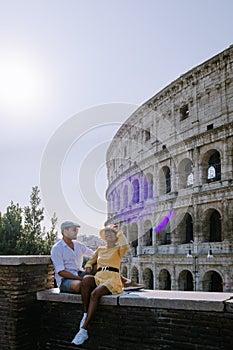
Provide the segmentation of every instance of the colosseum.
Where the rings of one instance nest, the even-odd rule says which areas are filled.
[[[233,122],[233,45],[229,48],[187,72],[174,81],[138,108],[117,131],[107,151],[108,187],[106,193],[108,208],[108,217],[105,225],[117,223],[126,234],[132,249],[124,259],[122,265],[122,273],[136,281],[145,284],[145,288],[149,289],[233,292]]]

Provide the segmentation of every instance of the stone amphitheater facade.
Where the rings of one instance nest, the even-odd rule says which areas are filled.
[[[144,284],[146,288],[153,289],[213,291],[233,291],[233,78],[233,45],[229,48],[187,72],[166,87],[137,109],[118,130],[111,143],[107,152],[108,187],[106,193],[108,208],[107,226],[116,222],[126,234],[131,246],[131,252],[123,259],[122,270],[124,275]]]

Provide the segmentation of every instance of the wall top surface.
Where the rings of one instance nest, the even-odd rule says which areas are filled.
[[[227,303],[231,303],[231,299],[233,298],[233,293],[224,293],[202,292],[169,291],[157,290],[144,290],[136,292],[126,292],[116,295],[105,296],[101,298],[101,305],[114,305],[136,307],[162,308],[169,309],[175,309],[201,311],[224,312]],[[58,288],[54,288],[54,289],[43,291],[37,293],[37,300],[46,301],[72,303],[82,303],[81,295],[78,295],[66,293],[60,293]]]
[[[17,255],[13,256],[7,255],[0,255],[0,265],[7,265],[7,266],[11,265],[15,266],[16,265],[23,265],[21,264],[28,265],[34,265],[47,264],[51,263],[51,259],[50,256],[40,255]]]

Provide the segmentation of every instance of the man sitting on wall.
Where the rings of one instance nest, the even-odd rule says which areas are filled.
[[[54,265],[55,271],[55,277],[57,285],[61,292],[76,293],[80,293],[81,281],[84,277],[85,273],[82,267],[83,257],[92,257],[94,251],[83,244],[77,241],[77,237],[80,226],[79,224],[69,221],[64,221],[61,226],[62,239],[53,246],[51,250],[51,258]],[[144,288],[144,284],[139,284],[126,278],[121,275],[122,282],[124,286],[124,291],[137,290]],[[117,225],[114,225],[114,228],[117,228]],[[96,273],[92,270],[92,274]]]

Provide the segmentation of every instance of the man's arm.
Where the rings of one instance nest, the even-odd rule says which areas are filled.
[[[81,248],[83,256],[89,257],[89,258],[93,256],[95,252],[91,249],[86,246],[87,245],[81,244]]]
[[[70,272],[66,270],[62,270],[58,272],[59,275],[64,278],[67,279],[82,280],[82,277],[75,275]]]

